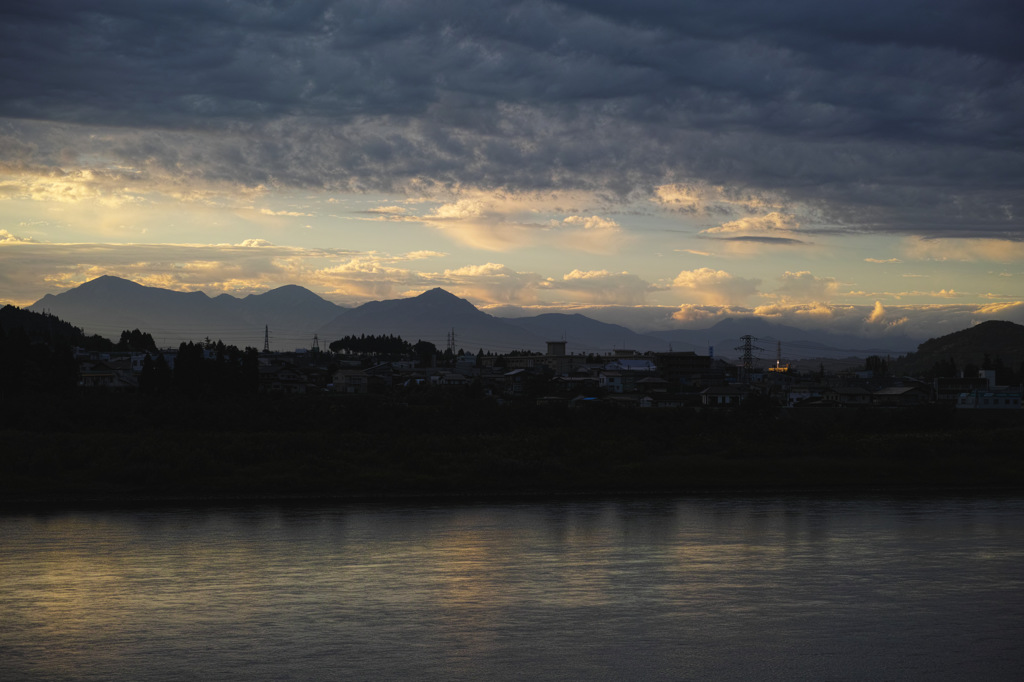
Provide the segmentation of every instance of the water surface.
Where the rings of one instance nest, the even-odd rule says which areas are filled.
[[[375,505],[90,511],[0,515],[0,679],[150,680],[414,679],[1018,679],[1024,661],[1024,499],[835,499],[731,497],[469,505]]]

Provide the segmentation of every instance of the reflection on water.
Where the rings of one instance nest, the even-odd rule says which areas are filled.
[[[357,506],[91,512],[0,516],[0,679],[552,679],[1016,679],[1024,665],[1024,500],[855,500],[703,498],[462,506]]]

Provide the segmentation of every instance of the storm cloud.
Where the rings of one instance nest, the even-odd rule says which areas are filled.
[[[615,203],[655,196],[665,184],[727,186],[750,196],[770,195],[784,213],[798,216],[801,232],[899,233],[923,237],[1024,239],[1024,40],[1024,7],[1010,2],[879,0],[841,5],[795,0],[784,2],[435,2],[153,2],[32,0],[4,2],[0,16],[0,170],[54,178],[87,171],[99,182],[173,194],[201,186],[282,187],[423,194],[464,189],[517,192],[588,191]]]

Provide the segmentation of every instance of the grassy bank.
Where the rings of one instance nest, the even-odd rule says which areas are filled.
[[[33,499],[265,498],[299,496],[356,497],[663,492],[721,489],[765,490],[809,488],[847,490],[971,488],[1024,490],[1024,457],[1019,453],[1024,427],[1018,418],[984,422],[935,412],[869,414],[719,413],[610,410],[588,412],[471,404],[377,405],[368,402],[264,400],[248,404],[123,403],[100,419],[92,407],[49,420],[45,427],[29,419],[3,425],[0,459],[0,495],[10,505]]]

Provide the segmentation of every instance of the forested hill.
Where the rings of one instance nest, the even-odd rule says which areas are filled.
[[[28,343],[52,346],[75,346],[98,350],[110,350],[114,344],[104,337],[97,336],[87,337],[81,329],[53,315],[25,310],[14,306],[8,305],[0,309],[0,333],[5,337],[21,336]]]
[[[929,340],[921,344],[916,351],[897,361],[897,371],[909,375],[924,375],[935,372],[937,367],[942,374],[948,374],[949,370],[955,367],[956,371],[962,371],[970,365],[982,369],[995,369],[1002,367],[1018,372],[1024,362],[1024,326],[1008,321],[986,321],[970,328]]]

